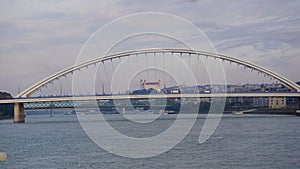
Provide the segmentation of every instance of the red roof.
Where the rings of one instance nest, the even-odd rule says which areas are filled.
[[[158,82],[147,82],[144,84],[149,85],[158,85],[160,83]]]

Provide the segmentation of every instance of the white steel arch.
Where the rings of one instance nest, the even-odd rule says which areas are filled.
[[[248,62],[237,58],[221,54],[212,53],[200,51],[197,51],[189,49],[177,49],[152,48],[148,49],[143,49],[123,52],[115,54],[108,55],[104,57],[91,60],[84,62],[80,64],[69,67],[51,75],[29,87],[15,97],[20,98],[25,98],[29,96],[39,89],[51,82],[67,74],[71,73],[75,71],[93,64],[106,61],[112,59],[124,57],[132,55],[135,55],[151,53],[173,53],[188,54],[192,54],[200,56],[211,57],[239,64],[247,67],[267,75],[277,80],[282,83],[287,87],[293,92],[300,92],[300,87],[294,82],[268,69],[253,63]]]

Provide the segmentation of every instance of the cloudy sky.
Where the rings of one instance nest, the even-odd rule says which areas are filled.
[[[18,88],[24,89],[41,79],[66,67],[74,64],[80,50],[88,38],[101,27],[113,20],[131,14],[145,12],[160,12],[167,13],[181,17],[191,22],[205,33],[215,46],[218,52],[230,55],[250,61],[266,67],[294,81],[300,81],[299,69],[300,61],[300,17],[299,13],[300,1],[293,0],[289,1],[269,0],[246,0],[242,1],[230,0],[219,1],[207,0],[178,0],[168,1],[154,0],[150,1],[96,0],[83,1],[77,0],[68,1],[64,0],[46,0],[42,1],[32,0],[25,1],[9,0],[0,0],[0,79],[0,90],[9,92],[14,95],[18,93]]]

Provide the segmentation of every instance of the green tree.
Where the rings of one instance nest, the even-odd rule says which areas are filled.
[[[14,114],[13,115],[14,110],[12,109],[14,109],[14,105],[12,104],[0,104],[0,120],[3,119],[12,118]],[[5,99],[12,98],[11,94],[6,92],[0,92],[0,99]]]

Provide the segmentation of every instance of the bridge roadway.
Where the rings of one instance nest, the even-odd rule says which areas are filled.
[[[300,93],[206,93],[202,93],[198,94],[161,94],[139,95],[112,95],[90,96],[75,96],[53,97],[43,97],[23,98],[1,99],[0,100],[0,104],[15,103],[25,103],[40,102],[44,102],[75,101],[98,100],[111,100],[115,99],[119,100],[126,99],[151,99],[172,98],[222,98],[227,97],[225,98],[240,97],[291,97],[300,98]]]
[[[0,99],[0,104],[10,104],[8,103],[14,104],[14,122],[17,123],[24,123],[25,121],[25,114],[24,107],[23,103],[42,102],[53,102],[74,101],[97,100],[111,100],[115,99],[119,100],[126,99],[150,99],[173,98],[222,98],[227,97],[225,98],[236,97],[290,97],[299,98],[300,101],[300,93],[210,93],[206,94],[202,93],[200,94],[161,94],[139,95],[115,95],[93,96],[75,96],[53,97],[46,97],[20,98],[4,99]]]

